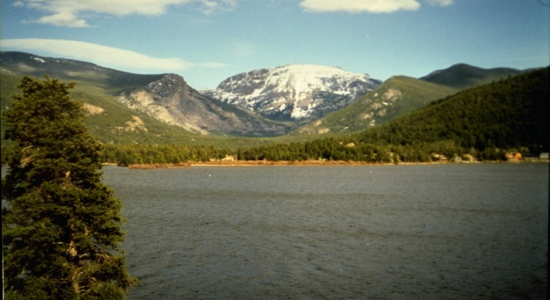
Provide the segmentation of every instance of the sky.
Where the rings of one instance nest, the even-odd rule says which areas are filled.
[[[197,89],[214,88],[227,77],[240,73],[263,68],[271,68],[291,64],[312,64],[339,67],[350,72],[365,73],[378,80],[385,80],[397,74],[418,78],[440,69],[444,69],[458,63],[464,63],[483,68],[507,67],[521,69],[550,66],[550,0],[0,0],[0,51],[21,51],[43,56],[81,60],[123,71],[142,74],[174,73],[183,76],[188,84]]]

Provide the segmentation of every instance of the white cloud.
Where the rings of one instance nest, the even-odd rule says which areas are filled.
[[[201,0],[202,7],[200,9],[204,15],[210,15],[217,12],[231,10],[235,8],[236,6],[236,0],[221,0],[217,1],[207,0]]]
[[[300,3],[300,6],[304,8],[305,11],[318,13],[327,12],[337,12],[339,11],[351,13],[360,13],[364,12],[373,13],[389,13],[401,10],[417,10],[421,5],[415,0],[337,0],[305,0]]]
[[[90,27],[86,19],[93,17],[94,14],[105,14],[117,16],[121,16],[132,15],[159,16],[165,13],[167,9],[171,6],[183,5],[191,3],[198,3],[200,11],[204,14],[209,15],[218,11],[223,11],[233,9],[236,5],[236,0],[114,0],[87,0],[83,1],[67,0],[27,0],[23,1],[16,1],[13,5],[18,6],[22,6],[44,12],[45,16],[35,20],[23,20],[27,23],[38,23],[64,27]]]
[[[48,24],[60,27],[87,27],[89,26],[84,19],[80,19],[75,15],[73,13],[65,11],[66,12],[60,12],[50,15],[42,17],[37,20],[24,20],[23,23],[33,23]]]
[[[106,67],[114,68],[127,71],[151,73],[156,72],[177,72],[192,67],[221,68],[227,65],[215,62],[195,63],[187,62],[177,58],[156,58],[132,51],[101,45],[77,41],[67,40],[39,39],[8,39],[1,41],[3,51],[7,50],[26,51],[33,53],[58,57],[75,59],[94,63]]]
[[[449,6],[453,4],[454,0],[425,0],[429,5],[438,6]]]

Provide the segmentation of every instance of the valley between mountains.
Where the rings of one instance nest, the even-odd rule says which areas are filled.
[[[483,69],[463,64],[454,65],[447,69],[435,71],[421,78],[396,75],[383,82],[365,73],[352,73],[337,67],[297,64],[255,70],[231,76],[223,81],[213,90],[197,90],[187,84],[181,76],[174,74],[134,74],[102,67],[91,63],[61,58],[50,58],[22,52],[2,52],[0,58],[2,93],[2,109],[9,109],[13,95],[18,93],[17,84],[22,76],[49,77],[78,83],[70,97],[83,103],[88,115],[86,122],[92,133],[104,143],[119,144],[183,144],[208,140],[210,144],[224,145],[224,141],[232,138],[231,147],[255,145],[259,139],[246,139],[252,137],[258,138],[285,137],[290,140],[310,140],[325,136],[335,136],[355,133],[384,124],[465,89],[523,73],[526,71],[506,68]]]

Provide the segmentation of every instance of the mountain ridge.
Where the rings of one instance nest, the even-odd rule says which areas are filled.
[[[141,112],[158,121],[171,125],[175,125],[193,133],[204,134],[228,134],[246,136],[271,136],[284,134],[290,130],[289,126],[265,119],[237,107],[231,107],[217,100],[204,96],[188,85],[180,75],[172,74],[134,74],[102,67],[91,63],[64,59],[47,57],[21,52],[2,52],[0,58],[2,72],[15,75],[28,75],[41,78],[46,74],[52,77],[56,77],[62,80],[74,81],[99,86],[113,99],[125,105],[132,110]]]
[[[459,63],[444,69],[436,70],[420,78],[422,80],[451,87],[458,89],[463,89],[485,84],[510,76],[517,75],[526,71],[516,70],[518,69],[499,67],[501,68],[494,68],[486,69],[469,65],[464,63]]]
[[[284,136],[291,132],[293,136],[329,133],[340,134],[358,131],[382,124],[452,92],[448,90],[438,94],[433,87],[443,90],[441,84],[432,85],[433,96],[423,90],[426,84],[444,75],[474,85],[489,78],[494,79],[494,72],[464,64],[455,65],[447,69],[435,71],[419,79],[402,76],[394,76],[382,83],[366,74],[352,73],[352,78],[364,78],[364,81],[343,80],[345,76],[318,76],[313,80],[298,79],[297,72],[293,74],[282,72],[294,66],[303,66],[302,74],[314,73],[323,75],[344,72],[341,68],[301,64],[288,65],[267,69],[260,69],[235,75],[230,78],[249,75],[250,85],[240,85],[234,82],[233,88],[241,89],[249,95],[260,94],[258,87],[260,80],[264,88],[270,82],[277,82],[276,77],[289,84],[272,85],[272,91],[281,93],[291,91],[306,98],[301,99],[306,108],[316,102],[313,98],[321,94],[329,104],[321,109],[319,104],[315,108],[319,111],[298,119],[291,119],[291,104],[281,109],[287,100],[262,103],[276,115],[261,115],[251,109],[213,98],[190,87],[181,76],[174,74],[135,74],[102,67],[88,62],[58,58],[50,58],[23,52],[0,52],[0,67],[2,74],[2,107],[10,106],[7,98],[18,92],[15,77],[20,76],[42,77],[46,74],[67,81],[77,81],[77,87],[71,94],[75,95],[75,99],[84,102],[90,116],[86,122],[107,142],[153,143],[171,141],[190,141],[197,134],[207,134],[217,136],[267,137]],[[511,76],[506,72],[525,72],[507,68],[497,68],[497,76]],[[315,80],[332,89],[323,91],[314,87]],[[219,86],[231,86],[229,78],[222,82]],[[395,85],[383,91],[375,91],[391,83]],[[277,113],[287,113],[286,117],[276,116]],[[366,84],[369,79],[376,89]],[[310,94],[295,91],[314,91]],[[298,90],[291,84],[298,82]],[[457,68],[468,72],[455,72]],[[273,70],[279,70],[279,74],[273,74]],[[363,119],[353,121],[360,115]],[[261,105],[252,101],[250,105]],[[366,92],[354,98],[350,94],[357,95]]]
[[[263,116],[271,119],[298,122],[307,122],[318,118],[330,112],[346,106],[355,100],[378,86],[381,82],[368,76],[370,75],[349,72],[337,67],[331,67],[309,64],[292,64],[266,69],[258,69],[233,75],[222,81],[215,90],[205,91],[206,94],[221,101],[239,106],[258,113]]]

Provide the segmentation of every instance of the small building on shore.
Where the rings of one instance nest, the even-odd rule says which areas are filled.
[[[522,160],[522,154],[519,152],[507,152],[506,151],[505,156],[507,160],[516,161]]]

